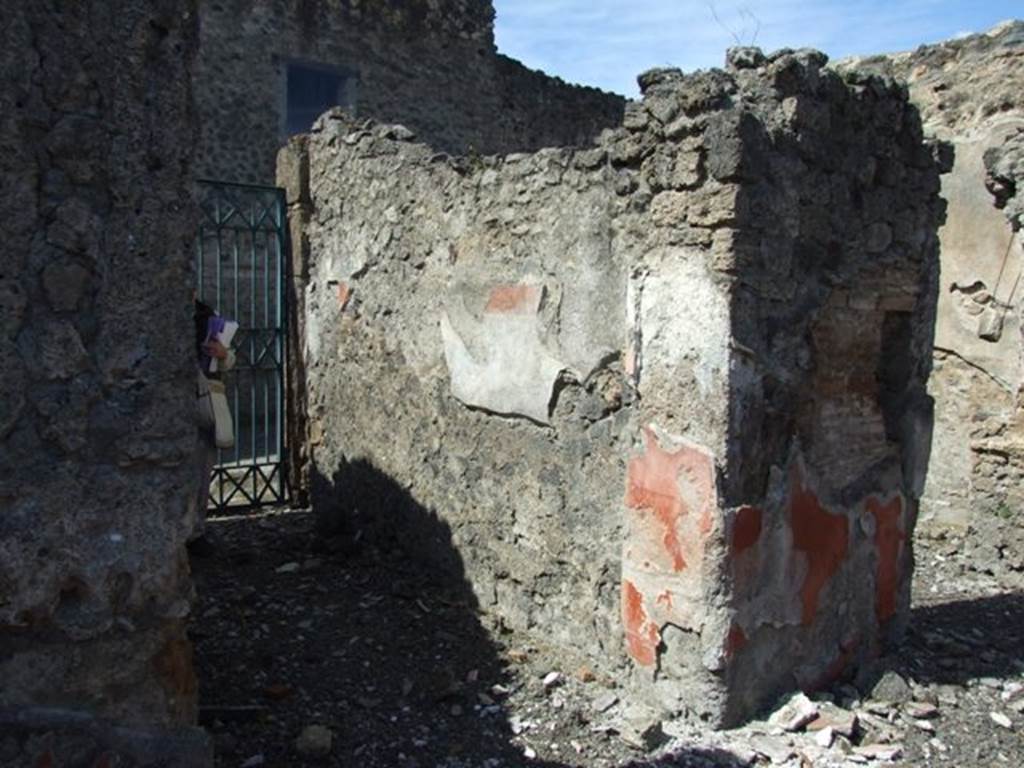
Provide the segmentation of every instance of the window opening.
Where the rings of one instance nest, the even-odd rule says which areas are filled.
[[[287,67],[285,131],[288,136],[308,132],[317,118],[328,109],[335,106],[351,107],[354,100],[351,96],[352,78],[340,72],[320,67],[291,63]]]

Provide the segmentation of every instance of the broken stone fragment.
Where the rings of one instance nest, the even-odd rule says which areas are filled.
[[[769,717],[769,723],[790,732],[798,731],[818,716],[818,706],[802,693],[796,693]]]
[[[620,699],[614,694],[609,692],[597,698],[593,704],[593,709],[597,712],[601,713],[606,712],[616,705]]]
[[[978,329],[978,337],[986,341],[995,343],[999,341],[1002,335],[1003,323],[1005,312],[993,307],[985,307],[980,315]]]
[[[823,702],[818,705],[818,716],[806,726],[808,731],[817,731],[829,728],[835,733],[851,739],[856,729],[857,721],[857,715],[838,706],[827,702]]]
[[[1024,694],[1024,684],[1017,682],[1006,682],[1000,695],[1000,698],[1004,701],[1011,701],[1016,699]]]
[[[641,704],[633,704],[627,707],[613,727],[623,742],[637,749],[650,752],[668,741],[668,737],[664,731],[661,718],[658,712],[651,708]]]
[[[89,356],[76,329],[70,322],[60,321],[51,321],[44,326],[38,337],[38,360],[44,376],[49,379],[69,379],[86,369],[89,364]]]
[[[623,125],[627,130],[634,131],[641,131],[645,129],[649,123],[650,116],[642,103],[636,102],[629,102],[626,106],[623,121]]]
[[[870,745],[854,747],[853,754],[861,756],[873,760],[895,760],[902,756],[902,749],[901,745],[875,744]]]
[[[825,727],[815,733],[814,738],[815,742],[820,746],[824,748],[830,748],[834,740],[835,734],[834,730],[830,727]]]
[[[384,137],[394,140],[407,142],[412,141],[416,138],[415,132],[400,124],[386,126],[383,132]]]
[[[542,681],[543,689],[547,692],[562,684],[563,680],[562,674],[556,671],[552,671],[545,676]]]
[[[868,227],[865,240],[865,248],[870,253],[880,253],[886,250],[892,242],[892,229],[889,224],[882,222],[876,222]]]
[[[305,727],[296,741],[295,746],[299,754],[308,757],[325,757],[330,754],[333,744],[333,733],[330,729],[318,724]]]
[[[873,699],[885,702],[898,703],[904,703],[910,701],[912,694],[911,688],[899,674],[890,670],[885,673],[872,689],[871,695]]]
[[[643,718],[636,718],[622,722],[618,729],[619,735],[622,741],[632,747],[647,752],[653,751],[668,741],[668,737],[665,733],[660,720],[650,720]]]
[[[992,711],[989,715],[992,721],[1001,727],[1008,730],[1013,730],[1013,726],[1012,722],[1008,716],[1000,712]]]
[[[752,69],[762,66],[767,63],[767,58],[760,48],[751,46],[738,46],[728,48],[726,52],[726,67],[733,70]]]
[[[911,701],[906,703],[903,708],[904,712],[909,716],[916,719],[930,719],[938,716],[939,712],[938,707],[931,703]]]
[[[656,85],[681,81],[684,77],[682,70],[678,68],[653,68],[640,73],[637,77],[637,82],[641,92],[643,92]]]
[[[762,734],[758,734],[750,738],[750,745],[753,750],[766,758],[774,764],[783,764],[795,756],[795,752],[788,740]]]

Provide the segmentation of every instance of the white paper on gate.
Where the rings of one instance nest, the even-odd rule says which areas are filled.
[[[230,347],[234,336],[239,328],[239,324],[236,321],[228,320],[225,323],[223,331],[218,335],[217,339],[225,348]]]
[[[235,321],[227,320],[224,325],[224,329],[213,338],[222,344],[226,349],[230,347],[234,336],[239,328],[239,324]],[[211,358],[210,371],[213,374],[219,370],[219,361],[215,358]]]

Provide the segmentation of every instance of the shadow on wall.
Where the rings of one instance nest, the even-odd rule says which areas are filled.
[[[317,512],[318,549],[342,555],[344,566],[364,575],[372,592],[385,595],[372,612],[346,608],[340,634],[331,641],[340,648],[367,639],[388,649],[388,664],[368,667],[342,656],[334,683],[352,691],[375,687],[374,697],[399,699],[410,721],[394,724],[384,718],[362,717],[360,729],[344,729],[337,754],[357,756],[361,766],[392,766],[405,764],[398,756],[404,746],[396,731],[414,738],[422,734],[428,743],[414,751],[421,765],[442,764],[446,759],[461,758],[472,764],[523,765],[522,747],[514,744],[508,703],[492,689],[496,684],[512,689],[538,682],[514,671],[504,657],[502,639],[488,631],[447,524],[366,459],[347,462],[329,479],[314,472],[312,482],[319,484],[313,498],[335,500]],[[680,758],[697,757],[720,766],[741,766],[733,756],[718,750],[686,750],[673,756],[629,765],[662,766],[677,765]],[[331,590],[331,600],[358,599],[349,588]],[[571,768],[567,763],[545,761],[542,757],[528,762],[532,766]],[[490,696],[495,704],[475,709]],[[363,523],[373,516],[374,525]]]

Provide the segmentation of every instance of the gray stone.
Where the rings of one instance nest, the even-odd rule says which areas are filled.
[[[681,70],[677,68],[667,67],[669,68],[653,68],[640,73],[637,77],[637,82],[642,93],[655,85],[669,84],[683,80],[683,74]]]
[[[889,761],[900,759],[904,751],[900,745],[892,744],[871,744],[867,745],[853,747],[853,755],[858,755],[872,760]]]
[[[877,222],[869,225],[866,235],[866,247],[869,253],[880,253],[886,250],[892,242],[892,229],[886,222]]]
[[[297,752],[305,757],[324,758],[332,752],[334,734],[330,729],[318,724],[313,724],[304,728],[295,743]]]
[[[797,693],[790,698],[770,716],[769,723],[787,731],[798,731],[817,718],[819,713],[818,706],[802,693]]]
[[[756,47],[738,46],[727,49],[726,54],[726,66],[731,69],[753,69],[767,64],[767,59],[761,49]]]
[[[991,720],[1001,727],[1007,730],[1013,730],[1013,724],[1010,718],[1003,713],[996,711],[989,712],[989,715]]]
[[[646,708],[638,706],[631,706],[622,716],[615,726],[620,738],[627,744],[635,748],[646,752],[653,751],[668,741],[668,737],[664,731],[660,717],[654,712]]]
[[[912,697],[912,690],[905,680],[896,672],[891,670],[884,673],[877,683],[872,687],[871,694],[872,698],[883,702],[898,703],[904,703],[910,701]]]
[[[52,308],[58,312],[65,312],[77,309],[81,298],[89,287],[89,272],[77,263],[65,261],[50,263],[43,271],[42,279],[47,298]]]
[[[774,764],[783,764],[796,754],[791,744],[785,739],[766,735],[756,734],[750,738],[750,745],[752,749],[769,760]]]
[[[0,279],[0,326],[3,338],[12,341],[20,330],[28,299],[19,281],[12,278]]]
[[[857,714],[834,704],[820,701],[817,705],[818,710],[817,717],[807,724],[807,730],[816,731],[828,728],[834,732],[848,739],[852,739],[856,730],[857,720]]]

